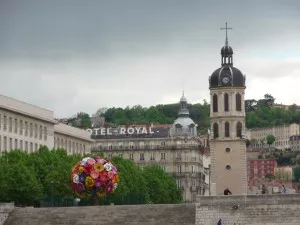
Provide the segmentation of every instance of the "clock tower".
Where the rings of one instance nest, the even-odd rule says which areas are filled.
[[[232,28],[228,28],[226,24],[226,32],[225,46],[222,47],[221,52],[221,67],[214,71],[209,78],[210,99],[211,99],[210,113],[211,133],[210,138],[211,160],[211,195],[223,195],[225,189],[229,188],[233,195],[247,195],[246,149],[246,145],[244,137],[245,131],[245,114],[244,95],[246,86],[245,85],[245,77],[239,69],[233,67],[233,49],[228,45],[227,30]]]

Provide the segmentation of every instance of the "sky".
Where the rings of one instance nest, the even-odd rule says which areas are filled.
[[[205,98],[209,102],[208,79],[212,72],[221,66],[220,48],[225,44],[225,32],[219,28],[225,27],[225,21],[233,29],[228,32],[229,44],[234,49],[233,64],[246,75],[246,99],[260,99],[267,93],[274,96],[277,103],[290,104],[300,104],[299,86],[300,82],[300,0],[253,0],[249,1],[231,0],[224,1],[184,0],[85,0],[0,0],[0,93],[10,97],[52,110],[58,118],[69,117],[79,112],[95,113],[101,107],[122,107],[140,105],[147,107],[158,104],[166,104],[179,102],[183,89],[189,103],[202,103]]]

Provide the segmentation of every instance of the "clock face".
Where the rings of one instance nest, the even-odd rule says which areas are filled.
[[[222,81],[224,84],[228,84],[230,82],[230,78],[228,76],[224,76],[222,79]]]

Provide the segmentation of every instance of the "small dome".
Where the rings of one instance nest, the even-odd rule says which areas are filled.
[[[232,55],[233,54],[233,50],[230,46],[226,45],[222,47],[221,51],[221,55]]]
[[[231,77],[231,81],[230,84],[224,86],[244,87],[245,85],[245,77],[240,70],[232,66],[226,65],[219,68],[212,73],[209,80],[210,88],[218,87],[223,85],[221,81],[222,78],[229,75]]]
[[[197,132],[197,126],[191,118],[187,117],[180,117],[175,120],[170,129],[170,135],[173,136],[196,136]]]
[[[185,96],[183,94],[180,100],[180,102],[187,102],[187,100]]]

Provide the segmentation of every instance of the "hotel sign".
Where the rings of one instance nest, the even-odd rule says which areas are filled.
[[[99,128],[87,129],[87,131],[91,133],[91,135],[95,136],[102,135],[100,136],[115,135],[124,135],[129,134],[127,135],[136,134],[151,134],[155,133],[153,132],[151,127],[122,127],[118,128]]]

